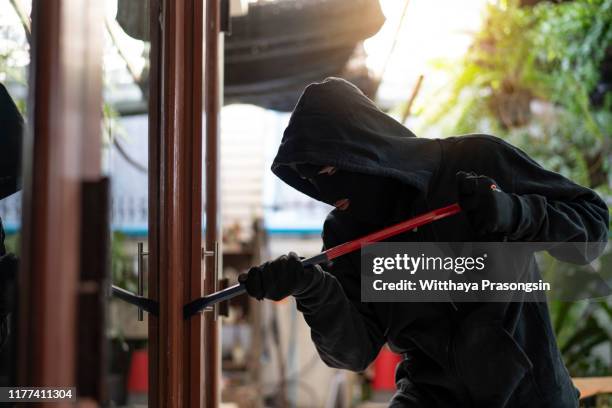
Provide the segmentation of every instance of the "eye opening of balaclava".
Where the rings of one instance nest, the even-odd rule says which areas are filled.
[[[301,178],[307,180],[313,185],[319,200],[331,205],[363,222],[380,224],[393,217],[402,183],[390,177],[385,177],[369,174],[349,171],[331,166],[318,165],[307,163],[300,163],[292,166]]]

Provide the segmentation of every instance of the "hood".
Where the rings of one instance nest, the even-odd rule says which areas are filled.
[[[4,198],[20,190],[20,179],[22,136],[24,125],[24,121],[15,104],[4,86],[0,83],[0,199]]]
[[[293,112],[272,165],[272,172],[286,183],[305,194],[319,200],[316,190],[308,181],[301,178],[295,169],[295,164],[306,163],[324,166],[333,166],[343,170],[396,179],[422,192],[426,192],[429,182],[439,163],[439,145],[435,140],[416,137],[411,131],[383,112],[355,86],[347,81],[337,78],[328,78],[322,82],[309,85],[302,94]]]

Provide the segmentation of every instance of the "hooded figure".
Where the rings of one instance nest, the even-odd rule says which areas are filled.
[[[16,106],[4,86],[0,83],[0,200],[20,190],[20,177],[19,172],[21,165],[21,158],[22,136],[24,125],[23,119]]]
[[[497,241],[582,242],[576,254],[564,254],[549,250],[553,256],[586,263],[600,254],[585,243],[607,241],[609,209],[596,193],[538,165],[522,151],[491,135],[473,135],[435,139],[420,138],[381,111],[353,85],[341,79],[331,78],[307,87],[295,108],[271,170],[286,183],[313,198],[336,206],[324,222],[322,238],[327,249],[394,223],[458,201],[463,212],[394,237],[392,241],[453,242]],[[347,254],[323,266],[303,268],[297,254],[291,253],[252,269],[242,279],[250,296],[277,300],[292,294],[311,331],[312,339],[323,361],[332,367],[361,372],[375,359],[384,343],[405,357],[396,370],[397,392],[390,403],[390,407],[578,407],[578,396],[557,347],[546,303],[528,302],[498,303],[462,303],[455,307],[450,303],[368,303],[360,301],[360,253]]]
[[[12,195],[20,189],[20,177],[22,136],[24,125],[23,119],[16,106],[4,86],[0,83],[0,200]],[[0,351],[8,338],[9,318],[13,303],[14,284],[17,267],[17,260],[14,255],[6,252],[4,241],[5,236],[2,224],[2,220],[0,217]]]

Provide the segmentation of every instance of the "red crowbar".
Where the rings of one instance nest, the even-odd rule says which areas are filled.
[[[327,262],[346,254],[350,253],[369,243],[377,242],[404,232],[456,214],[462,211],[457,203],[434,210],[415,217],[354,240],[338,245],[310,258],[302,260],[303,266],[310,266]],[[209,295],[195,300],[184,306],[184,317],[188,318],[210,306],[220,302],[228,300],[245,292],[246,290],[244,284],[240,283]]]

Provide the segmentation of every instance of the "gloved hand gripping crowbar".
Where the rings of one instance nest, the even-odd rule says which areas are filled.
[[[460,206],[456,203],[451,205],[434,210],[415,217],[354,240],[339,245],[326,250],[318,255],[302,260],[303,266],[311,266],[327,262],[346,254],[350,253],[369,243],[377,242],[404,232],[456,214],[461,211]],[[203,310],[208,307],[220,302],[228,300],[246,292],[245,284],[240,283],[235,285],[195,300],[187,304],[183,309],[184,317],[188,318]]]

